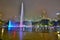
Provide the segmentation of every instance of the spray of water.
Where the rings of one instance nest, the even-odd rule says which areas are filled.
[[[21,7],[21,11],[20,22],[20,33],[19,31],[20,36],[20,40],[24,39],[22,38],[23,36],[23,30],[22,32],[23,28],[22,30],[23,24],[23,13],[24,15],[23,10],[23,1]]]

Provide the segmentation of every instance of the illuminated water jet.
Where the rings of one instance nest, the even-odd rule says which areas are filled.
[[[23,14],[24,16],[23,9],[23,3],[22,1],[21,10],[20,21],[20,27],[19,25],[20,29],[20,33],[19,31],[20,36],[20,40],[24,39],[23,38],[23,28],[22,30],[23,24]]]

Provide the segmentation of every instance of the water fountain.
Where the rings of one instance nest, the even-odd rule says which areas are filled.
[[[21,10],[20,21],[20,27],[19,25],[20,29],[19,33],[20,37],[20,40],[23,40],[23,30],[22,32],[23,28],[22,30],[23,24],[23,14],[24,16],[23,7],[23,3],[22,1]]]

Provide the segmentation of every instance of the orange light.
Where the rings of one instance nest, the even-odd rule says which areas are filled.
[[[13,38],[17,37],[16,36],[16,31],[13,31]]]

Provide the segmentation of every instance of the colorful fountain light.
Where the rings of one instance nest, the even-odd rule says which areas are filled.
[[[10,20],[9,19],[8,30],[9,31],[10,31],[16,27],[15,23]]]
[[[23,30],[22,32],[23,28],[22,30],[23,24],[23,13],[24,15],[23,10],[23,1],[21,7],[21,11],[20,22],[20,26],[19,24],[20,29],[19,33],[20,37],[20,40],[24,39],[22,38],[23,36]],[[9,20],[8,31],[12,30],[12,26],[13,28],[14,29],[13,25],[11,21],[12,20]],[[15,33],[16,33],[14,30],[14,36],[15,38]]]
[[[24,39],[22,38],[23,36],[23,30],[22,32],[23,28],[22,30],[23,24],[23,13],[24,15],[23,10],[23,3],[22,1],[21,10],[20,21],[20,27],[19,25],[20,29],[20,33],[19,31],[20,39],[20,40]]]
[[[11,24],[11,20],[9,20],[8,29],[8,31],[10,31],[12,26]]]
[[[16,36],[16,31],[14,29],[13,34],[13,39],[15,40]]]
[[[15,28],[17,27],[14,22],[13,24],[11,20],[9,20],[8,29],[9,36],[11,33],[9,32],[13,31],[13,36],[12,34],[14,40],[16,37],[16,32]],[[13,29],[13,30],[12,31],[12,29]]]

